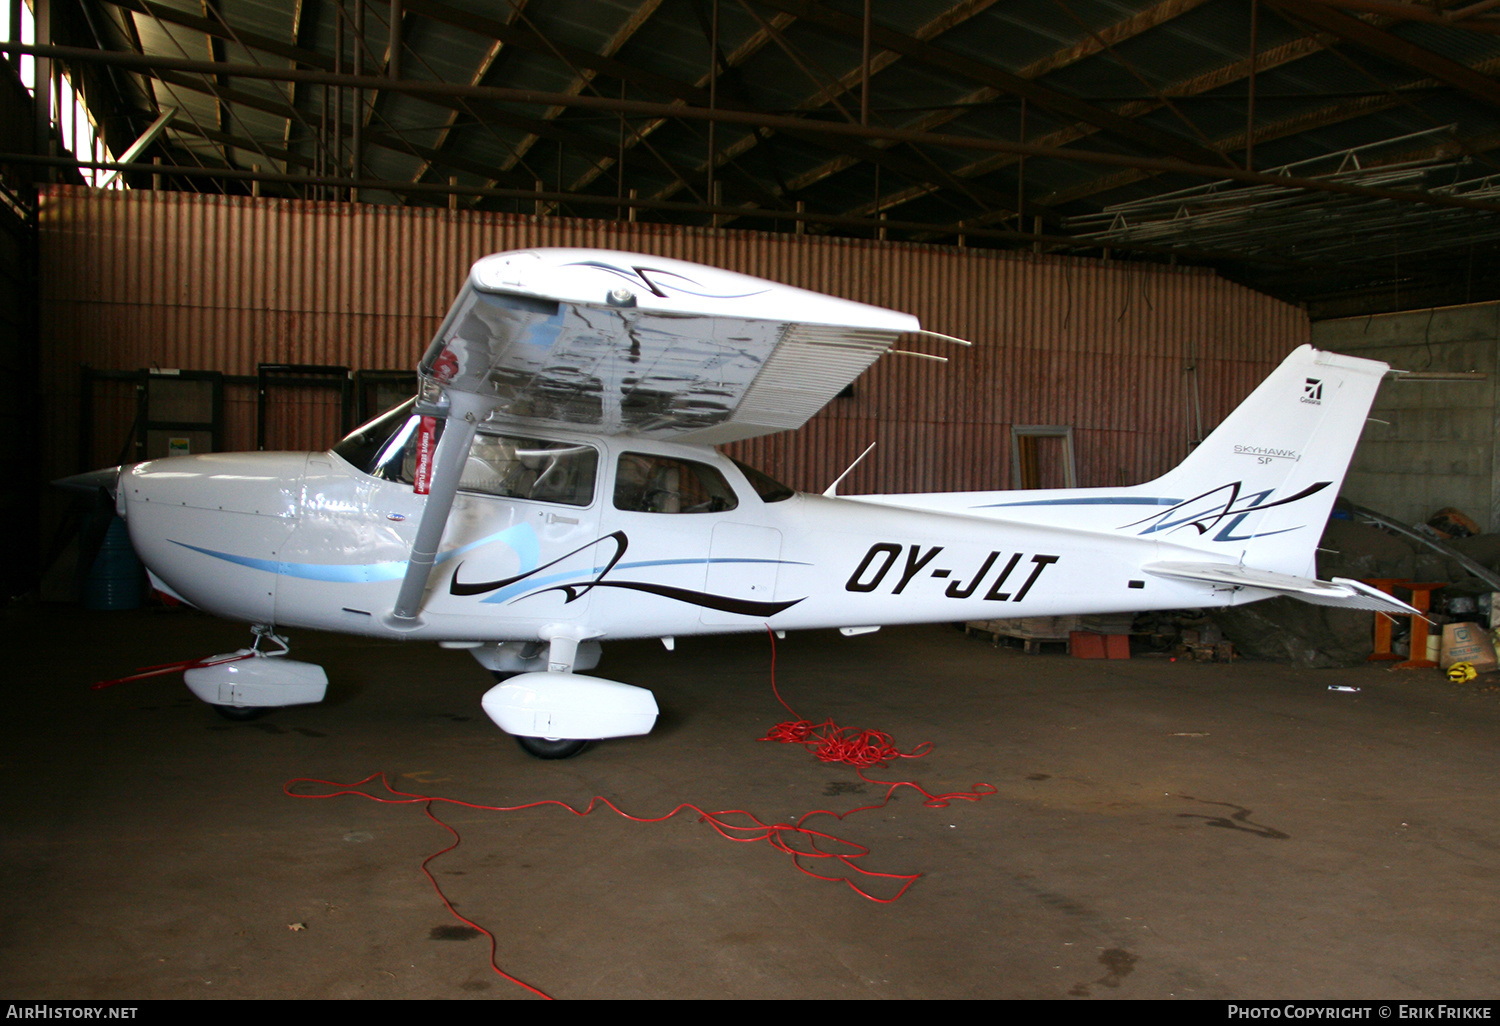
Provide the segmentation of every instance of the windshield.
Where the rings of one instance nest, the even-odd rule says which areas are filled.
[[[391,449],[404,450],[411,431],[412,411],[415,402],[412,398],[380,415],[351,433],[336,445],[332,451],[358,469],[379,477],[385,477],[376,470],[389,457]]]

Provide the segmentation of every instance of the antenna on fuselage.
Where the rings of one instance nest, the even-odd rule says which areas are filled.
[[[875,447],[877,443],[872,442],[828,488],[822,494],[826,497],[836,497],[836,488],[858,465]]]

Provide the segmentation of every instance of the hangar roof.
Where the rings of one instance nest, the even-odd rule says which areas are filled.
[[[115,155],[160,126],[126,166],[133,187],[152,187],[145,165],[155,160],[160,187],[568,215],[908,240],[1197,263],[1280,298],[1305,304],[1315,317],[1500,298],[1500,0],[459,0],[29,0],[52,20],[36,37],[81,88]]]

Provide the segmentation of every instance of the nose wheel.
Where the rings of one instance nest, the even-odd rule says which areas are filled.
[[[289,650],[286,639],[274,633],[270,625],[254,625],[255,639],[250,648],[193,662],[184,672],[185,683],[194,695],[213,707],[221,717],[234,722],[253,721],[277,707],[321,702],[326,695],[327,674],[317,665],[284,658]],[[280,649],[267,652],[260,646],[266,640]]]
[[[562,738],[547,738],[516,735],[515,739],[521,748],[529,754],[537,758],[547,760],[559,760],[573,757],[585,750],[591,742],[587,740]]]
[[[271,707],[236,706],[221,704],[209,703],[216,713],[223,718],[231,722],[248,722],[259,719],[271,711]]]

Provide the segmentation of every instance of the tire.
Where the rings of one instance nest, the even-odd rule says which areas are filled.
[[[249,722],[260,718],[271,711],[271,707],[247,707],[218,704],[212,704],[212,708],[223,718],[232,722]]]
[[[590,741],[579,739],[553,739],[515,735],[515,739],[521,748],[534,757],[546,760],[554,760],[570,758],[579,754],[589,746]]]

